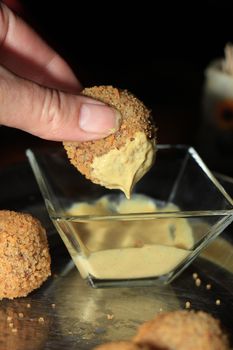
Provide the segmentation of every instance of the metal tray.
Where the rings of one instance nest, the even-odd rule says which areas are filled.
[[[21,298],[13,300],[1,300],[0,305],[0,350],[29,350],[47,349],[51,350],[68,349],[92,349],[95,345],[112,340],[127,339],[134,335],[139,324],[153,317],[157,312],[185,308],[186,302],[190,302],[191,309],[207,311],[221,320],[223,326],[231,337],[233,330],[233,224],[228,228],[179,278],[170,285],[162,287],[146,287],[103,289],[93,289],[81,279],[77,270],[74,266],[60,238],[49,219],[33,175],[28,165],[23,163],[4,170],[0,172],[0,209],[9,209],[29,212],[40,219],[47,230],[52,258],[52,276],[42,287],[25,298]],[[226,177],[217,175],[230,194],[233,194],[233,181]],[[197,273],[201,281],[201,286],[197,287],[193,278],[193,273]],[[207,284],[211,284],[211,289],[206,289]],[[220,305],[216,305],[216,300],[220,300]],[[11,322],[14,327],[9,327]]]

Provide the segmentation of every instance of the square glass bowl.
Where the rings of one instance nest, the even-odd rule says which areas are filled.
[[[50,217],[66,246],[82,277],[88,281],[94,287],[149,285],[161,283],[169,283],[183,271],[200,253],[203,249],[225,229],[233,220],[233,201],[203,162],[195,150],[191,147],[179,145],[159,145],[155,164],[136,186],[131,201],[127,200],[120,191],[106,189],[87,180],[71,165],[62,147],[53,150],[43,151],[27,150],[27,155],[45,202]]]

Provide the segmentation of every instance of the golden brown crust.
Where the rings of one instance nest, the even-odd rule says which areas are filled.
[[[203,312],[186,311],[176,311],[159,314],[156,318],[145,323],[140,327],[137,334],[133,340],[137,345],[141,346],[145,345],[151,347],[164,348],[170,350],[230,350],[226,336],[222,333],[219,322],[210,315]]]
[[[72,164],[83,174],[89,179],[91,178],[91,167],[94,157],[102,156],[113,149],[119,149],[125,145],[127,139],[133,139],[136,132],[142,132],[146,134],[147,138],[151,140],[155,138],[155,128],[151,118],[150,111],[146,108],[142,102],[137,99],[134,95],[125,90],[120,90],[111,86],[102,86],[94,87],[83,89],[83,95],[88,96],[106,103],[115,108],[121,113],[122,119],[120,129],[115,133],[103,139],[93,141],[79,142],[64,142],[63,145]]]
[[[51,274],[50,269],[50,256],[45,231],[38,220],[34,218],[29,214],[18,213],[13,211],[1,210],[0,213],[0,299],[5,298],[11,298],[25,296],[33,290],[39,287],[47,278]]]

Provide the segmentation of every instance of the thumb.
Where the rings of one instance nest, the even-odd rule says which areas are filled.
[[[99,101],[80,95],[73,95],[43,87],[37,84],[14,75],[4,68],[0,66],[0,101],[1,105],[0,112],[0,124],[20,129],[47,140],[62,141],[85,141],[103,138],[118,130],[121,117],[119,112]]]

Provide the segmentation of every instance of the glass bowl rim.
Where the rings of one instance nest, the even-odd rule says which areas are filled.
[[[224,216],[226,219],[233,218],[233,200],[211,171],[210,171],[197,152],[192,146],[181,144],[158,144],[157,146],[158,150],[167,149],[181,149],[186,150],[189,155],[196,161],[202,170],[213,184],[221,193],[226,201],[230,204],[231,208],[227,209],[206,210],[182,211],[153,212],[147,213],[127,213],[125,214],[115,213],[111,215],[67,215],[55,209],[51,200],[48,189],[44,181],[44,178],[36,159],[34,151],[30,148],[26,150],[26,155],[33,171],[40,189],[45,202],[45,204],[51,219],[58,221],[76,222],[99,221],[108,220],[112,221],[127,220],[147,220],[169,218],[188,218],[208,216]]]

